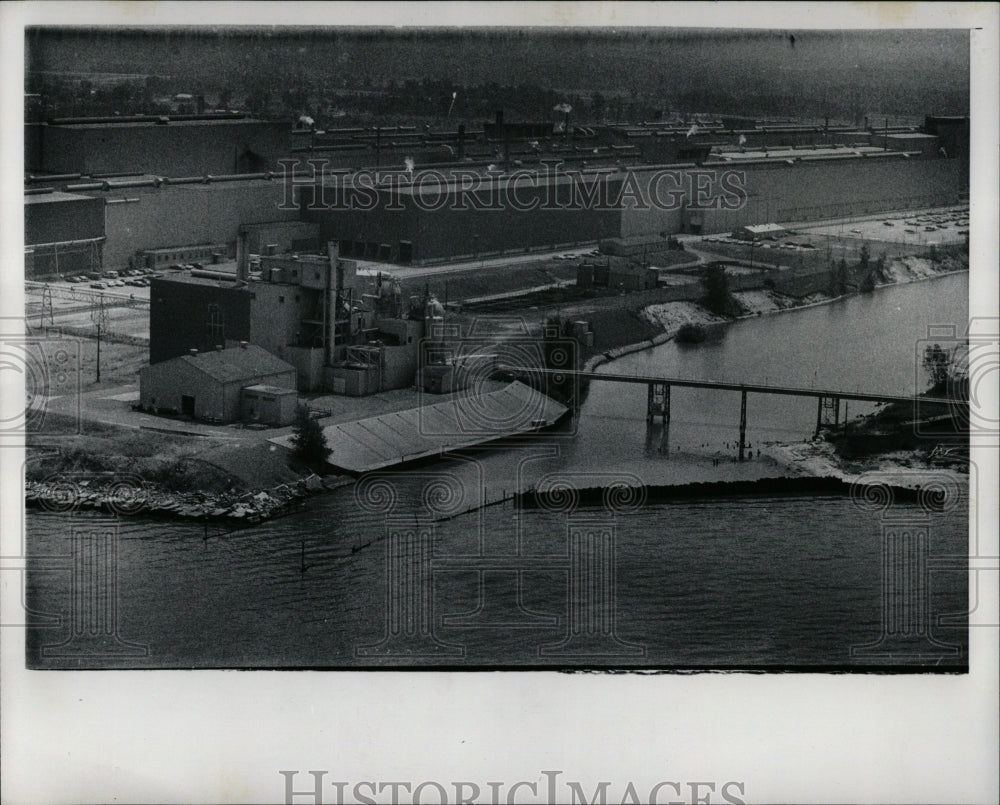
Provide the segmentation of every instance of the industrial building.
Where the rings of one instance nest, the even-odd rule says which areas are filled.
[[[414,298],[404,303],[397,283],[358,275],[356,261],[341,259],[334,244],[328,246],[328,255],[261,255],[259,272],[251,274],[246,232],[239,241],[236,276],[207,270],[153,280],[150,297],[150,364],[156,365],[222,345],[228,347],[246,340],[287,362],[296,369],[298,388],[304,391],[326,390],[353,396],[414,385],[422,351],[444,323],[444,311],[434,298]]]
[[[51,121],[37,131],[64,130],[85,139],[105,130],[149,138],[142,154],[133,152],[134,165],[48,163],[75,173],[29,176],[27,196],[51,190],[104,202],[104,228],[71,226],[27,241],[36,274],[55,271],[55,259],[44,256],[44,244],[61,244],[61,255],[76,250],[73,266],[112,269],[191,262],[233,256],[241,228],[249,234],[248,248],[255,254],[276,255],[314,250],[333,240],[344,257],[418,265],[619,241],[639,250],[674,233],[728,233],[742,226],[779,221],[802,221],[948,204],[964,200],[968,191],[968,118],[928,117],[922,129],[897,127],[806,126],[745,121],[747,128],[726,128],[725,124],[570,127],[559,133],[548,124],[495,122],[476,132],[434,132],[406,126],[297,133],[312,140],[293,149],[290,136],[262,133],[260,146],[246,146],[272,162],[291,153],[302,161],[312,156],[351,167],[340,174],[314,174],[310,164],[292,186],[273,171],[235,174],[243,134],[253,139],[257,120],[193,117],[189,120],[114,122]],[[309,203],[333,185],[348,187],[360,174],[353,168],[375,164],[397,171],[396,187],[369,187],[375,204],[321,207]],[[707,206],[692,197],[691,182],[701,171],[740,171],[745,197],[736,208],[719,208],[715,195]],[[684,192],[668,210],[649,203],[648,178],[663,169],[680,171]],[[616,197],[628,177],[635,177],[642,201],[609,206],[574,202],[573,193],[599,182],[603,197]],[[174,151],[149,146],[170,130],[190,146]],[[143,171],[138,176],[86,176],[98,167],[128,167]],[[90,145],[103,161],[118,151],[115,139],[96,139]],[[416,155],[414,167],[399,185],[405,154]],[[467,192],[470,171],[484,177],[483,188]],[[553,178],[545,157],[561,160],[562,177]],[[41,209],[26,210],[35,219],[59,217]],[[525,208],[554,197],[557,203]],[[191,153],[207,163],[188,164]]]
[[[101,270],[105,238],[104,200],[84,195],[57,191],[43,191],[26,194],[24,203],[25,221],[25,248],[26,256],[25,277],[30,278],[85,274]]]
[[[968,190],[968,168],[958,159],[925,158],[923,145],[917,152],[864,148],[792,149],[775,153],[722,154],[699,166],[692,164],[635,166],[627,171],[610,169],[566,170],[556,176],[548,171],[489,172],[474,192],[460,176],[443,183],[436,173],[426,182],[418,171],[410,182],[373,189],[378,201],[368,209],[342,207],[311,209],[303,201],[303,215],[319,225],[321,240],[339,242],[344,255],[389,262],[422,264],[448,260],[465,260],[620,239],[639,249],[640,241],[661,242],[674,233],[726,233],[743,226],[779,221],[802,221],[960,203]],[[317,199],[332,195],[317,179]],[[740,192],[723,200],[726,175],[729,189]]]
[[[144,367],[140,371],[140,405],[143,410],[161,414],[178,415],[215,423],[228,423],[240,420],[273,424],[289,424],[298,401],[295,393],[296,373],[293,367],[260,347],[245,342],[231,348],[219,348],[205,352],[192,349],[188,354]]]
[[[250,174],[244,177],[160,179],[156,177],[144,177],[140,179],[114,179],[103,182],[74,181],[68,185],[74,193],[89,194],[104,202],[107,235],[103,253],[104,268],[117,270],[146,264],[144,254],[153,250],[187,249],[193,247],[225,245],[226,256],[235,254],[235,244],[241,225],[298,222],[300,215],[298,209],[282,207],[285,190],[281,178]],[[164,261],[167,265],[192,261],[179,258]]]
[[[75,173],[88,175],[153,174],[164,176],[253,173],[279,169],[278,160],[291,152],[291,124],[250,119],[240,113],[157,117],[147,116],[98,118],[65,118],[25,125],[25,167],[28,172],[39,174]]]
[[[574,180],[565,174],[550,177],[541,172],[534,178],[523,171],[515,176],[486,172],[479,188],[470,191],[466,176],[442,182],[438,173],[428,175],[429,182],[418,172],[410,183],[377,189],[377,203],[367,210],[348,203],[337,209],[303,209],[303,215],[319,224],[321,240],[339,242],[343,255],[405,264],[474,258],[587,243],[618,234],[622,211],[611,205],[579,203]],[[596,182],[598,198],[615,198],[623,180],[609,172],[586,171],[583,180],[588,187]],[[327,199],[332,192],[326,186],[316,193]]]
[[[787,233],[784,228],[776,224],[765,224],[749,225],[740,227],[732,233],[732,237],[736,239],[750,241],[758,241],[766,239],[774,239],[782,236]]]

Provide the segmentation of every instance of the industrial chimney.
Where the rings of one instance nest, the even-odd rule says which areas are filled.
[[[328,263],[326,267],[324,289],[324,331],[323,335],[324,359],[324,365],[331,366],[334,355],[334,344],[338,302],[342,289],[342,275],[337,271],[339,255],[339,245],[333,241],[328,241],[327,246]]]
[[[241,228],[238,232],[236,246],[237,281],[246,284],[249,280],[249,234],[245,229]]]

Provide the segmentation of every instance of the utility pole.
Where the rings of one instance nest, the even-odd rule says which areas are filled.
[[[101,292],[95,305],[91,310],[91,318],[96,330],[97,355],[96,364],[96,382],[100,384],[101,376],[101,366],[100,355],[102,331],[107,327],[107,312],[104,306],[104,294]]]

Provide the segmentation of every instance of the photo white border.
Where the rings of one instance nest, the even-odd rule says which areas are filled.
[[[559,770],[591,791],[598,780],[610,781],[615,802],[630,780],[641,793],[659,781],[743,781],[746,802],[995,802],[998,788],[998,635],[995,629],[971,629],[969,675],[893,675],[445,673],[169,671],[31,672],[24,669],[23,631],[3,627],[0,631],[0,744],[3,754],[4,803],[135,802],[283,802],[282,768],[303,770],[296,781],[306,787],[306,769],[330,770],[326,780],[493,781],[541,780],[541,770]],[[23,316],[22,279],[11,267],[23,265],[22,147],[23,27],[28,24],[207,24],[481,26],[565,25],[776,28],[979,28],[972,37],[971,316],[997,316],[998,284],[998,7],[992,4],[840,3],[773,4],[517,3],[446,4],[98,3],[0,3],[0,31],[5,79],[0,87],[0,175],[3,179],[0,260],[0,318]],[[982,481],[976,504],[981,553],[997,557],[997,450],[975,451]],[[0,449],[5,503],[19,480],[21,460],[16,450]],[[7,505],[2,513],[4,557],[21,542],[20,512]],[[2,611],[21,606],[7,572],[0,588]],[[986,600],[996,601],[996,576],[979,576],[994,586]],[[7,402],[18,390],[2,389]]]

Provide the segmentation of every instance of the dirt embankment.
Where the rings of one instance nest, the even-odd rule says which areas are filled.
[[[829,292],[812,291],[801,295],[793,295],[768,288],[734,291],[731,296],[741,311],[740,315],[727,317],[715,314],[698,301],[676,301],[649,305],[641,311],[642,319],[666,333],[673,336],[684,324],[713,325],[748,317],[773,313],[830,302],[849,294],[835,295]],[[881,280],[874,287],[879,287],[928,279],[945,274],[968,270],[968,255],[946,254],[933,260],[927,257],[905,256],[888,262],[882,272]],[[854,289],[848,293],[858,293]]]

